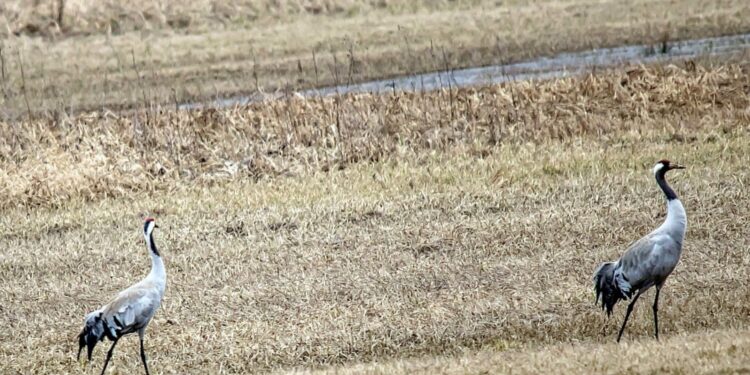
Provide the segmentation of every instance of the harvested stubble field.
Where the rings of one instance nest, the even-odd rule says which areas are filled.
[[[149,330],[146,343],[152,369],[158,373],[241,373],[312,368],[343,373],[548,371],[577,372],[735,372],[748,370],[750,303],[748,196],[750,153],[750,80],[746,66],[729,65],[705,68],[659,67],[610,72],[595,76],[423,94],[363,95],[318,100],[289,99],[233,109],[126,116],[103,112],[58,123],[43,121],[2,125],[1,166],[0,289],[0,373],[84,373],[75,361],[76,338],[84,314],[147,272],[148,260],[140,232],[140,213],[154,214],[163,228],[155,235],[168,267],[169,283],[165,300]],[[665,203],[649,172],[654,161],[666,157],[690,166],[670,178],[687,207],[690,222],[682,261],[662,293],[662,342],[654,342],[648,299],[637,307],[621,346],[613,343],[623,305],[609,321],[594,305],[590,274],[600,261],[616,258],[626,245],[662,221]],[[135,337],[118,344],[110,374],[141,372]],[[105,350],[99,347],[90,374],[100,369]]]
[[[105,107],[116,109],[207,100],[239,94],[254,94],[340,84],[414,73],[511,62],[555,53],[629,44],[652,43],[750,32],[750,3],[744,0],[537,0],[477,0],[463,1],[357,0],[316,1],[286,0],[158,1],[68,0],[62,30],[56,26],[56,0],[11,0],[0,3],[0,79],[0,118],[13,119],[25,116],[56,116]]]

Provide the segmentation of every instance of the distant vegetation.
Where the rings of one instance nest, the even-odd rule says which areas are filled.
[[[354,82],[406,74],[516,61],[566,51],[639,43],[658,43],[682,39],[750,32],[750,6],[743,0],[716,0],[602,1],[569,0],[521,1],[404,1],[268,1],[184,2],[108,1],[80,0],[67,2],[63,30],[55,31],[56,1],[17,0],[0,3],[0,36],[4,29],[6,37],[0,40],[0,119],[15,120],[26,117],[63,117],[83,111],[103,109],[115,110],[162,106],[173,107],[176,102],[201,101],[238,94],[256,94]],[[38,31],[13,34],[32,25]]]

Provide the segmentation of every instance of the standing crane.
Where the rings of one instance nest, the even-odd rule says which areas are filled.
[[[85,326],[78,336],[79,344],[78,361],[84,345],[87,347],[87,356],[90,363],[93,350],[97,343],[106,337],[113,342],[107,354],[101,374],[104,374],[118,340],[129,333],[137,332],[140,340],[140,354],[147,375],[149,374],[146,356],[144,349],[144,331],[160,305],[166,286],[166,273],[163,261],[154,242],[153,235],[154,228],[158,227],[153,218],[145,218],[144,229],[144,236],[152,261],[152,267],[150,272],[144,279],[121,292],[108,303],[85,317]]]
[[[656,292],[653,307],[655,334],[657,341],[659,336],[658,319],[658,302],[661,288],[678,263],[681,253],[687,225],[687,217],[683,205],[665,179],[666,173],[673,169],[684,169],[682,165],[674,164],[667,160],[661,160],[654,166],[653,171],[658,185],[665,195],[667,202],[667,215],[663,224],[631,245],[617,262],[606,262],[601,264],[594,273],[594,286],[597,304],[601,300],[602,309],[606,310],[607,316],[611,315],[614,305],[621,299],[629,299],[634,296],[628,305],[625,317],[616,342],[620,341],[629,317],[638,298],[651,287],[656,286]]]

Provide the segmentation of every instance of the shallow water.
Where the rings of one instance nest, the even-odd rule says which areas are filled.
[[[443,71],[392,78],[348,85],[343,85],[306,90],[298,93],[304,97],[328,96],[350,93],[382,93],[392,91],[429,91],[443,88],[476,86],[514,81],[550,79],[586,73],[598,68],[604,68],[627,64],[641,64],[676,61],[709,56],[726,55],[743,52],[750,49],[750,33],[730,36],[698,39],[652,45],[638,45],[596,49],[572,53],[563,53],[550,57],[543,57],[517,63]],[[240,96],[203,103],[187,103],[180,106],[185,109],[206,107],[205,106],[217,108],[230,107],[282,96],[282,94],[268,94],[264,95]]]

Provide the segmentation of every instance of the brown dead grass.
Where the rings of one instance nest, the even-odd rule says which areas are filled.
[[[167,29],[195,32],[219,28],[228,28],[272,21],[287,21],[310,16],[349,17],[376,12],[387,14],[398,14],[410,12],[455,9],[492,4],[485,0],[464,1],[459,3],[450,1],[402,0],[226,0],[217,1],[201,0],[177,1],[171,0],[158,2],[141,0],[115,1],[111,0],[64,0],[62,25],[58,24],[58,0],[8,0],[0,4],[0,37],[20,34],[54,36],[106,33],[121,33],[133,31],[149,31]],[[511,0],[510,4],[519,2]]]
[[[728,135],[744,129],[749,120],[747,90],[749,82],[746,69],[736,64],[713,69],[686,70],[675,66],[649,69],[635,68],[630,71],[552,81],[435,92],[427,94],[356,95],[338,98],[304,100],[294,97],[233,109],[124,115],[96,113],[59,122],[51,120],[17,123],[0,123],[0,166],[2,171],[0,207],[62,205],[72,200],[90,201],[145,192],[166,191],[185,184],[205,186],[228,180],[260,180],[281,176],[300,176],[311,172],[345,168],[353,163],[399,160],[426,152],[446,152],[456,147],[480,158],[494,152],[495,145],[566,141],[583,136],[599,136],[615,144],[622,134],[659,132],[679,142],[697,142],[695,130],[706,129]]]
[[[528,348],[524,350],[492,351],[488,350],[454,357],[437,357],[402,360],[333,368],[311,373],[362,374],[483,374],[508,373],[520,374],[559,373],[631,373],[645,374],[660,373],[683,374],[740,374],[750,372],[750,332],[745,329],[731,330],[701,331],[689,334],[678,334],[665,340],[657,341],[643,340],[637,343],[605,343],[563,344],[546,347]],[[293,373],[304,373],[300,370]]]
[[[630,1],[548,0],[535,2],[511,1],[435,2],[417,2],[412,8],[404,1],[388,1],[382,10],[375,0],[335,2],[347,9],[361,9],[344,15],[329,11],[317,16],[296,13],[297,7],[279,5],[288,16],[264,18],[257,21],[216,25],[223,20],[206,9],[206,2],[190,2],[184,8],[171,1],[161,2],[164,15],[148,18],[149,27],[125,26],[122,33],[99,32],[96,26],[85,35],[70,33],[53,38],[9,37],[0,42],[4,70],[0,84],[0,116],[10,119],[28,116],[62,117],[66,114],[90,110],[150,107],[154,105],[172,106],[176,102],[205,100],[233,95],[296,89],[352,82],[435,70],[510,62],[564,51],[741,33],[750,31],[750,6],[745,0],[646,0]],[[140,0],[120,6],[110,2],[82,7],[101,11],[82,12],[82,17],[103,18],[105,27],[109,16],[147,20],[143,12],[152,12]],[[266,8],[287,2],[228,2],[227,6],[241,19],[251,7]],[[199,24],[179,31],[168,27],[169,19],[182,17],[180,12],[185,12]],[[80,21],[81,25],[99,24],[93,21]]]
[[[602,361],[605,372],[650,371],[656,363],[628,368],[633,353],[657,352],[668,366],[689,357],[699,366],[704,354],[732,371],[743,358],[744,341],[727,337],[732,330],[746,330],[750,316],[748,229],[742,216],[750,209],[750,146],[747,72],[737,65],[705,69],[653,68],[541,83],[523,83],[450,93],[374,97],[365,95],[318,101],[282,101],[233,110],[161,115],[146,127],[141,117],[94,116],[57,124],[38,122],[3,127],[0,235],[0,301],[0,338],[0,373],[83,373],[73,359],[82,316],[145,273],[148,262],[139,231],[138,213],[153,213],[162,227],[156,238],[166,259],[170,281],[163,306],[148,331],[147,345],[156,373],[244,373],[384,361],[383,372],[408,372],[411,366],[448,366],[446,371],[462,372],[445,357],[478,350],[543,370],[565,360],[554,355],[585,353],[584,361]],[[661,310],[664,345],[652,342],[650,309],[638,306],[621,346],[612,345],[623,306],[610,321],[593,304],[590,276],[598,262],[616,258],[628,243],[650,230],[664,217],[664,203],[649,172],[654,161],[667,156],[690,167],[673,175],[672,183],[686,205],[690,223],[682,261],[664,290]],[[141,372],[135,338],[119,344],[110,373]],[[504,371],[498,360],[485,362],[467,358],[479,370]],[[106,348],[98,348],[90,374],[99,370]],[[397,362],[410,357],[422,357],[414,365]]]

